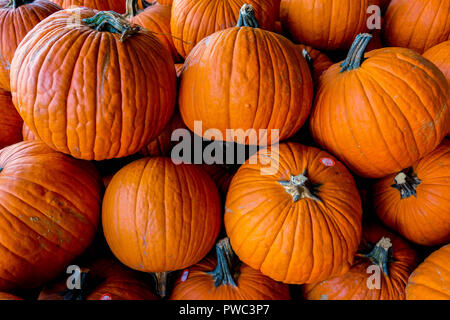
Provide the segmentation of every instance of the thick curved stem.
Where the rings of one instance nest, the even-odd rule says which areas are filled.
[[[392,244],[390,238],[382,237],[377,243],[370,253],[366,254],[358,254],[358,256],[367,258],[374,264],[380,267],[386,276],[389,276],[389,271],[388,264],[392,259]]]
[[[410,197],[413,196],[417,197],[417,191],[416,193],[417,188],[420,184],[422,182],[415,174],[411,173],[400,172],[394,179],[395,183],[392,187],[400,191],[401,199],[405,199]]]
[[[255,14],[253,7],[249,4],[244,4],[241,8],[239,13],[239,17],[237,25],[237,27],[246,27],[259,28],[259,27]]]
[[[28,4],[34,2],[34,0],[9,0],[8,4],[4,7],[15,8],[17,8],[25,4]]]
[[[83,19],[82,21],[92,28],[99,31],[111,32],[112,33],[121,34],[120,42],[122,42],[129,38],[140,31],[141,27],[134,25],[130,24],[123,16],[113,11],[101,11],[96,14],[90,18]]]
[[[358,35],[355,39],[344,62],[341,65],[342,68],[340,72],[344,72],[360,68],[364,58],[365,51],[369,43],[372,38],[372,34],[364,33]]]
[[[240,262],[236,257],[231,247],[230,243],[229,238],[224,238],[216,243],[217,264],[216,269],[207,273],[211,275],[215,281],[215,286],[217,287],[225,285],[237,286],[236,282],[239,276]]]
[[[159,272],[157,273],[153,273],[154,278],[155,276],[157,294],[158,294],[160,298],[164,298],[166,296],[167,292],[167,281],[169,273],[170,272]]]
[[[310,199],[321,202],[321,200],[316,196],[312,190],[314,189],[307,176],[307,170],[305,170],[304,173],[296,176],[291,175],[290,180],[288,181],[278,181],[282,187],[283,186],[285,188],[286,192],[292,196],[294,203],[302,199]]]

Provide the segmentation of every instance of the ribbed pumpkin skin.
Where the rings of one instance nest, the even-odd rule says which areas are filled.
[[[138,14],[130,19],[130,21],[143,27],[153,32],[156,37],[161,40],[165,47],[170,51],[175,62],[179,62],[181,59],[174,45],[170,27],[171,13],[171,6],[163,5],[156,3]]]
[[[304,123],[310,112],[312,101],[312,80],[308,65],[296,46],[280,35],[257,28],[243,27],[234,27],[214,34],[202,40],[191,52],[186,61],[182,72],[179,93],[179,105],[182,118],[189,129],[194,132],[194,121],[202,120],[203,132],[211,128],[221,131],[224,140],[237,142],[244,144],[244,142],[227,136],[227,129],[241,130],[256,129],[268,129],[267,137],[272,129],[278,129],[280,140],[286,139],[298,131]],[[259,144],[265,139],[261,133]],[[249,140],[246,136],[245,144],[249,144]]]
[[[31,288],[45,283],[64,271],[68,264],[88,247],[93,240],[99,220],[102,187],[100,177],[94,166],[86,162],[80,161],[54,151],[41,142],[33,141],[29,142],[21,142],[0,151],[0,185],[0,212],[2,227],[0,234],[0,291],[16,288]]]
[[[0,41],[0,89],[11,91],[10,84],[10,73],[11,63],[15,52],[19,44],[28,32],[36,25],[45,18],[61,9],[60,7],[49,1],[45,0],[36,0],[31,3],[22,5],[17,8],[4,8],[8,4],[8,0],[0,0],[0,30],[1,34]]]
[[[22,129],[22,135],[23,141],[26,141],[37,140],[33,133],[30,130],[26,124],[24,122]]]
[[[220,30],[236,26],[241,8],[246,3],[253,6],[260,28],[272,31],[275,26],[275,22],[278,18],[280,0],[181,0],[174,0],[172,6],[171,29],[175,46],[182,57],[186,58],[195,45],[204,38]]]
[[[0,89],[0,149],[5,147],[16,143],[22,141],[22,134],[21,130],[23,125],[23,121],[14,106],[12,102],[11,94],[7,92]]]
[[[409,279],[406,289],[406,300],[450,300],[450,271],[449,267],[450,255],[450,244],[447,244],[430,255],[414,270]]]
[[[392,229],[397,231],[406,238],[415,243],[426,246],[439,245],[450,243],[450,140],[445,139],[439,147],[412,166],[412,170],[421,182],[416,189],[416,195],[401,199],[400,191],[392,187],[395,183],[395,174],[389,176],[376,183],[374,187],[374,207],[377,214],[384,223]]]
[[[141,31],[120,43],[120,34],[96,31],[80,21],[74,20],[77,14],[75,10],[63,10],[48,18],[29,34],[19,46],[11,67],[13,101],[25,122],[33,133],[53,149],[86,160],[100,160],[123,157],[137,152],[158,135],[164,128],[173,114],[176,96],[176,75],[173,61],[167,50],[156,37],[147,31]],[[94,10],[83,8],[79,10],[81,19],[91,17],[95,14]],[[67,26],[72,23],[79,24],[79,27]]]
[[[344,50],[350,47],[356,35],[365,31],[367,18],[366,11],[369,4],[367,0],[361,0],[357,1],[351,0],[281,0],[280,17],[283,27],[290,35],[293,41],[311,46],[317,49],[328,50]]]
[[[126,0],[50,0],[55,3],[56,3],[64,9],[68,9],[72,7],[86,7],[94,9],[101,11],[115,11],[122,14],[125,13],[126,6],[125,5]]]
[[[261,150],[241,166],[233,178],[227,195],[224,221],[227,234],[230,239],[231,245],[240,260],[275,280],[293,284],[300,284],[320,281],[335,275],[339,275],[348,271],[361,239],[361,225],[362,211],[360,197],[352,177],[343,164],[327,153],[318,149],[294,143],[285,143],[279,145],[279,150]],[[301,199],[295,202],[278,181],[288,181],[291,175],[301,175],[306,170],[310,181],[315,184],[320,184],[317,195],[323,202],[310,199]],[[258,154],[264,155],[273,161],[279,160],[279,167],[274,174],[267,175],[269,172],[266,165],[250,164]],[[322,163],[321,158],[331,159],[336,165],[327,167]]]
[[[386,48],[371,51],[365,55],[366,59],[358,69],[340,73],[340,64],[332,65],[321,77],[311,117],[311,131],[316,143],[335,155],[355,173],[363,177],[372,178],[381,178],[400,171],[408,167],[437,147],[445,136],[450,115],[450,108],[447,104],[446,98],[448,87],[447,81],[437,67],[412,50],[401,48]]]
[[[162,5],[172,6],[171,5],[173,4],[173,0],[158,0],[157,2]]]
[[[382,272],[380,279],[380,289],[374,288],[369,288],[368,283],[373,284],[369,278],[375,274],[373,270],[368,273],[368,268],[374,264],[369,259],[362,257],[356,257],[353,265],[348,272],[340,276],[328,279],[322,282],[306,285],[302,289],[305,298],[309,300],[320,300],[325,295],[330,300],[405,300],[406,292],[405,291],[409,276],[417,265],[417,254],[405,240],[377,225],[373,225],[363,228],[363,240],[360,246],[361,251],[365,253],[371,252],[368,244],[374,245],[383,237],[388,237],[392,244],[393,262],[388,263],[388,269],[389,277]]]
[[[176,165],[168,158],[144,158],[127,165],[114,176],[106,191],[103,202],[103,228],[106,240],[115,256],[123,263],[131,268],[141,271],[150,272],[172,271],[188,267],[200,261],[208,252],[214,244],[220,228],[221,220],[219,195],[215,184],[207,174],[193,165]]]
[[[0,292],[0,300],[23,300],[23,299],[12,294],[6,293],[4,292]]]
[[[183,282],[179,277],[174,285],[170,300],[290,300],[289,287],[285,284],[277,282],[244,264],[241,265],[239,277],[236,282],[237,287],[230,285],[221,285],[216,288],[213,276],[206,273],[214,270],[217,265],[217,260],[213,258],[209,257],[188,269],[189,272],[187,280]]]
[[[385,15],[385,22],[383,30],[383,35],[384,41],[387,46],[398,47],[404,47],[412,49],[420,53],[424,52],[428,49],[440,43],[450,39],[450,2],[447,0],[392,0],[389,5]]]
[[[305,49],[312,59],[312,64],[311,73],[314,84],[318,83],[318,81],[320,77],[333,63],[327,55],[309,46],[301,45],[297,45],[297,47],[300,51],[301,54]]]

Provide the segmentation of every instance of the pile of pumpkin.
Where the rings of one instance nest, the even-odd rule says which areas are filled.
[[[162,297],[173,299],[450,299],[450,141],[445,137],[450,130],[450,1],[446,0],[220,0],[166,0],[153,3],[143,0],[0,0],[0,287],[0,299],[155,299]],[[201,121],[204,130],[216,128],[226,136],[225,129],[278,129],[280,144],[262,145],[241,165],[175,163],[170,157],[174,143],[171,133],[180,128],[194,130],[194,121]],[[380,8],[382,29],[367,30],[368,8]],[[80,286],[67,287],[68,266],[78,265]],[[258,158],[278,163],[274,172]],[[230,140],[227,144],[250,142]]]

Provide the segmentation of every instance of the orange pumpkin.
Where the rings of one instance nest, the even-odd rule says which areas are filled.
[[[158,1],[154,1],[162,5],[163,5],[171,6],[173,4],[173,0],[156,0]]]
[[[0,300],[23,300],[23,299],[12,294],[4,292],[0,292]]]
[[[7,92],[0,89],[0,110],[1,114],[0,119],[0,149],[5,147],[16,143],[22,141],[22,132],[23,121],[14,106],[12,102],[11,94]]]
[[[280,0],[174,0],[172,6],[171,30],[174,37],[174,44],[182,58],[186,58],[195,45],[204,38],[218,31],[233,27],[238,23],[240,8],[245,4],[250,4],[255,10],[256,17],[261,28],[272,31],[275,27],[275,22],[278,16]]]
[[[175,165],[170,158],[155,157],[138,160],[122,168],[113,178],[106,190],[103,202],[103,228],[106,239],[113,253],[122,263],[135,270],[157,273],[159,284],[163,286],[167,272],[182,269],[197,263],[205,256],[214,244],[221,225],[220,201],[217,188],[211,178],[202,170],[192,165]],[[164,287],[160,293],[164,295]]]
[[[23,123],[22,131],[22,135],[23,141],[26,141],[37,140],[34,134],[33,134],[25,123]]]
[[[136,153],[148,143],[159,135],[172,116],[176,97],[176,75],[173,61],[168,51],[154,35],[135,25],[131,25],[119,14],[111,12],[98,12],[82,7],[79,11],[63,10],[53,15],[27,35],[17,50],[11,68],[11,83],[14,102],[26,124],[37,137],[55,150],[86,160],[101,160],[122,157]],[[122,33],[95,30],[96,26],[106,21],[106,25],[119,24]],[[69,27],[69,23],[78,25]],[[37,74],[46,74],[44,78]]]
[[[355,173],[362,177],[371,178],[381,178],[409,167],[439,145],[447,133],[447,124],[450,120],[450,109],[447,103],[448,83],[438,68],[415,52],[404,48],[387,48],[371,51],[364,55],[365,49],[372,35],[361,34],[356,39],[345,61],[330,67],[320,79],[310,123],[311,131],[315,142],[339,158]]]
[[[1,243],[0,252],[0,290],[7,290],[15,288],[32,288],[47,282],[65,270],[68,264],[91,244],[98,226],[100,209],[102,186],[98,172],[92,164],[72,158],[52,150],[40,141],[29,141],[16,144],[0,150],[0,212],[2,228],[0,234]]]
[[[445,139],[443,143],[432,152],[421,159],[410,168],[389,176],[376,183],[374,187],[374,206],[377,214],[384,223],[392,229],[397,231],[406,238],[415,243],[426,246],[446,244],[450,242],[450,140]]]
[[[334,277],[321,282],[305,285],[302,289],[305,298],[309,300],[322,300],[325,296],[327,300],[405,300],[406,292],[406,286],[409,276],[417,265],[417,256],[415,252],[406,241],[392,233],[377,225],[371,225],[363,228],[363,239],[360,246],[359,252],[355,257],[354,263],[348,272],[340,276]]]
[[[333,63],[328,56],[321,52],[309,46],[301,45],[297,45],[297,47],[308,62],[310,67],[312,77],[314,84],[317,84],[320,77]]]
[[[284,29],[289,33],[292,39],[296,42],[311,46],[318,49],[327,50],[346,50],[350,47],[355,36],[367,29],[366,23],[367,19],[366,12],[369,4],[368,0],[362,0],[358,1],[350,0],[334,0],[330,2],[329,0],[281,0],[280,19]]]
[[[242,9],[238,26],[214,33],[201,41],[191,52],[185,62],[179,90],[179,107],[184,122],[191,131],[195,131],[194,121],[202,120],[203,137],[210,140],[220,140],[245,144],[256,144],[263,145],[271,140],[276,141],[273,130],[279,130],[279,139],[284,140],[296,133],[304,123],[309,114],[312,102],[312,81],[306,60],[299,54],[299,50],[288,40],[280,35],[257,28],[252,7],[245,5]],[[221,132],[219,137],[208,136],[208,129],[213,129],[215,133]],[[258,131],[255,135],[247,134],[250,129]],[[235,135],[230,134],[230,129],[234,131]]]
[[[11,63],[15,52],[19,44],[28,32],[41,21],[62,8],[49,1],[45,0],[36,0],[32,1],[18,0],[0,0],[0,30],[1,34],[0,39],[0,89],[11,91],[10,84],[10,73]]]
[[[101,11],[111,11],[109,10],[115,11],[119,13],[125,13],[125,0],[50,0],[65,9],[76,7],[86,7],[94,9]]]
[[[450,272],[448,267],[448,263],[450,260],[450,244],[448,244],[430,254],[413,272],[410,277],[406,289],[406,300],[450,300]]]
[[[233,248],[240,260],[275,280],[293,284],[312,283],[345,273],[350,267],[361,238],[361,227],[362,211],[360,197],[353,178],[344,165],[327,153],[318,149],[294,143],[284,143],[277,146],[261,150],[246,161],[239,169],[233,178],[226,198],[224,224]]]
[[[289,288],[287,285],[277,282],[244,264],[241,264],[235,256],[231,248],[228,237],[219,241],[216,245],[216,256],[208,257],[197,264],[185,270],[177,280],[174,286],[170,299],[173,300],[290,300]]]
[[[404,47],[409,48],[421,53],[440,43],[450,39],[450,2],[447,0],[392,0],[389,5],[385,15],[385,24],[383,30],[383,37],[386,45],[394,47]]]

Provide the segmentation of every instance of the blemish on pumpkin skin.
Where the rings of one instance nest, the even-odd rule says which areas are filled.
[[[30,217],[30,220],[33,222],[38,222],[40,219],[37,217]]]

